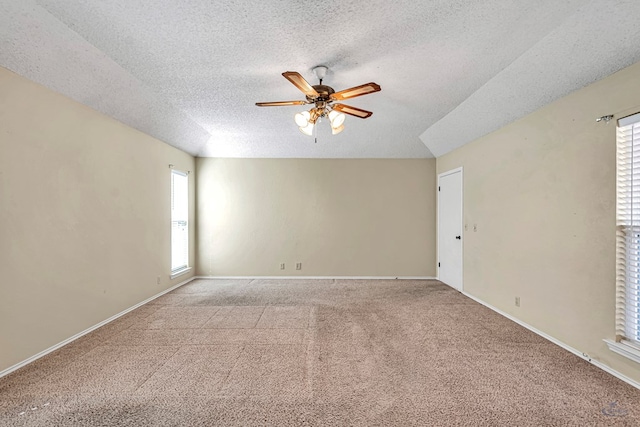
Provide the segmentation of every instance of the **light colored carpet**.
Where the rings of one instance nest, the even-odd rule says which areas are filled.
[[[485,425],[489,426],[640,425],[640,392],[580,359],[436,281],[278,280],[195,280],[0,380],[0,426],[426,426]]]

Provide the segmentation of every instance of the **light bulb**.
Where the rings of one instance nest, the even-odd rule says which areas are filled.
[[[331,123],[332,128],[338,128],[344,123],[346,116],[342,113],[335,110],[332,110],[329,114],[329,119]]]
[[[303,111],[303,112],[295,114],[294,119],[297,125],[301,127],[307,126],[309,122],[310,117],[310,113],[307,111]]]
[[[337,127],[332,127],[332,134],[335,135],[343,131],[344,129],[344,124],[341,125]]]
[[[308,123],[305,127],[301,126],[300,125],[299,130],[306,135],[311,136],[313,131],[314,125],[313,123]]]

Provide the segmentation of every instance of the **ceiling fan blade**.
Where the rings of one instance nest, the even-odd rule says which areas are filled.
[[[277,102],[259,102],[255,104],[258,106],[262,106],[260,107],[269,106],[282,106],[301,105],[305,105],[309,103],[305,101],[279,101]]]
[[[312,98],[316,98],[320,96],[316,90],[297,72],[288,71],[281,74],[293,84],[307,96]]]
[[[381,87],[377,84],[373,82],[371,82],[362,85],[343,90],[330,95],[331,99],[337,100],[341,100],[348,99],[380,91]]]
[[[369,111],[350,106],[343,104],[334,104],[333,109],[340,112],[354,116],[364,119],[370,117],[373,113]]]

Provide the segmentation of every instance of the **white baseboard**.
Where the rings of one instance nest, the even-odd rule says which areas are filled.
[[[515,317],[489,304],[478,298],[463,291],[461,291],[462,294],[516,323],[559,346],[585,360],[597,367],[638,389],[640,389],[640,382],[634,380],[603,363],[593,359],[588,355],[545,333]]]
[[[196,276],[195,279],[295,279],[308,280],[312,279],[316,280],[325,279],[340,279],[363,280],[436,280],[436,277],[426,276]]]
[[[101,327],[147,303],[177,288],[186,284],[195,279],[195,277],[192,277],[167,289],[109,318],[69,338],[32,356],[27,359],[1,371],[0,372],[0,378],[7,375],[12,372],[31,363],[40,358],[54,351],[91,332]]]

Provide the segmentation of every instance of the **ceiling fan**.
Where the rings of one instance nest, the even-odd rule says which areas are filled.
[[[328,69],[326,66],[318,66],[312,69],[319,80],[319,85],[310,85],[298,72],[288,71],[281,74],[306,95],[306,100],[298,101],[258,102],[256,106],[285,106],[315,104],[311,110],[298,113],[294,116],[295,121],[302,133],[311,136],[316,122],[322,117],[329,118],[333,134],[339,134],[344,128],[345,114],[365,119],[371,116],[372,112],[336,102],[380,91],[380,86],[372,82],[337,92],[332,88],[322,83]]]

